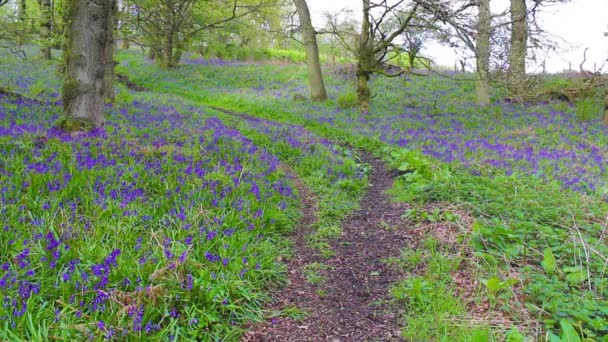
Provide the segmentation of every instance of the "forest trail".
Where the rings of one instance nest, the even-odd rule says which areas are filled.
[[[293,256],[287,262],[289,282],[274,295],[275,301],[272,308],[277,310],[295,306],[306,313],[306,319],[298,320],[282,317],[273,318],[268,322],[253,327],[242,337],[244,341],[400,341],[399,309],[390,305],[390,288],[403,274],[385,262],[388,257],[397,257],[412,238],[407,229],[393,229],[403,224],[402,215],[407,205],[392,203],[385,193],[391,186],[396,173],[386,169],[382,160],[360,150],[362,162],[372,166],[368,176],[370,186],[360,202],[360,207],[342,222],[343,237],[330,242],[335,255],[327,259],[321,258],[316,250],[309,247],[306,237],[313,232],[316,215],[315,199],[301,182],[295,181],[302,199],[304,216],[291,237],[294,243]],[[311,267],[320,263],[325,266],[313,271],[325,280],[315,285],[306,279]],[[246,120],[260,120],[245,114],[213,108]]]

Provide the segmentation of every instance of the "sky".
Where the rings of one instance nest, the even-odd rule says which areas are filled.
[[[549,54],[546,60],[546,67],[548,72],[556,72],[567,70],[570,62],[573,70],[578,70],[583,58],[584,48],[589,48],[585,65],[585,70],[594,71],[594,63],[597,69],[604,65],[603,71],[608,73],[608,37],[603,36],[608,30],[608,0],[572,0],[568,3],[554,5],[545,9],[540,16],[541,25],[552,37],[558,43],[556,51]],[[360,17],[361,0],[307,0],[313,19],[313,23],[318,27],[323,26],[323,12],[337,12],[343,9],[350,9],[356,18]],[[438,65],[453,66],[456,60],[460,58],[452,49],[434,44],[430,44],[424,52],[426,56],[431,57]],[[508,6],[508,0],[491,0],[492,11],[496,12]],[[528,68],[529,72],[540,71],[541,67],[531,62]]]

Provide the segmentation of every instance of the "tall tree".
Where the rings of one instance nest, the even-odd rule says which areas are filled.
[[[323,101],[327,99],[327,95],[323,79],[316,36],[316,32],[312,24],[310,13],[306,0],[293,0],[297,10],[299,18],[301,31],[303,38],[306,52],[308,76],[311,94],[311,99],[314,101]]]
[[[118,4],[117,0],[109,0],[111,3],[111,15],[107,17],[109,29],[106,32],[106,41],[104,49],[105,59],[105,70],[103,88],[104,97],[106,101],[113,102],[115,97],[114,89],[115,63],[113,59],[115,44],[115,32],[117,28],[117,24]]]
[[[224,0],[218,1],[176,0],[129,0],[131,4],[129,12],[133,13],[135,26],[143,37],[147,45],[153,50],[159,65],[163,68],[171,68],[178,65],[183,51],[187,48],[193,38],[211,28],[222,28],[226,24],[234,20],[241,19],[262,9],[279,5],[277,0]]]
[[[371,92],[369,88],[369,81],[372,74],[377,73],[391,77],[395,77],[404,74],[405,70],[394,72],[387,71],[383,66],[391,52],[399,51],[400,47],[394,41],[407,30],[417,16],[418,3],[414,3],[411,7],[401,6],[405,1],[399,1],[391,7],[385,0],[373,3],[369,0],[362,0],[362,6],[363,16],[357,42],[356,51],[353,51],[357,59],[356,71],[357,83],[357,94],[360,107],[363,113],[369,112],[369,103],[371,96]],[[418,29],[423,23],[415,24]],[[376,13],[371,13],[373,8]]]
[[[104,88],[106,68],[107,63],[113,63],[107,54],[106,45],[108,41],[108,31],[112,29],[112,0],[70,0],[67,16],[67,45],[65,59],[66,71],[62,91],[64,106],[64,117],[60,126],[66,130],[89,130],[104,126],[104,102],[106,87]]]
[[[476,90],[476,101],[478,105],[488,105],[490,101],[490,88],[489,79],[490,57],[491,16],[490,7],[490,0],[478,0],[478,12],[477,37],[475,46],[476,52],[477,81]]]
[[[511,0],[510,5],[511,27],[511,36],[509,54],[509,63],[508,76],[509,74],[511,84],[516,88],[520,88],[524,80],[526,72],[525,64],[526,60],[528,33],[528,24],[527,9],[525,0]]]
[[[41,11],[40,20],[40,37],[42,41],[41,53],[43,58],[49,60],[51,59],[51,48],[50,43],[52,24],[52,13],[51,0],[39,0],[40,7]]]

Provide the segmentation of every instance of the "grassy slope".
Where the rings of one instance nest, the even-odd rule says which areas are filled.
[[[291,228],[298,216],[297,201],[289,180],[277,165],[276,155],[290,165],[320,194],[323,221],[318,225],[321,232],[325,224],[333,225],[354,206],[367,181],[353,158],[291,128],[262,124],[254,131],[228,115],[194,108],[198,103],[160,93],[132,94],[119,86],[118,100],[121,104],[108,110],[107,136],[89,135],[74,138],[48,133],[48,127],[60,116],[61,108],[53,103],[0,99],[0,123],[3,128],[0,139],[0,181],[8,186],[2,188],[3,228],[0,284],[3,293],[16,298],[0,308],[0,336],[6,340],[64,338],[69,340],[116,338],[130,340],[153,339],[238,339],[242,325],[265,317],[261,306],[267,298],[263,290],[284,280],[284,270],[276,257],[289,252],[283,234]],[[33,97],[56,99],[59,81],[55,76],[53,62],[39,68],[25,68],[32,63],[8,59],[6,64],[16,66],[1,71],[2,82],[11,90]],[[42,70],[41,74],[31,74],[29,70]],[[229,127],[239,127],[243,134]]]
[[[600,338],[607,334],[606,277],[604,272],[606,251],[603,232],[606,204],[598,197],[565,191],[558,183],[520,174],[513,176],[499,175],[495,177],[473,176],[469,170],[436,162],[415,153],[401,152],[390,158],[397,168],[408,162],[406,170],[421,175],[401,180],[395,184],[395,198],[406,201],[445,201],[462,204],[474,212],[478,219],[473,226],[472,239],[481,267],[491,266],[492,278],[499,279],[480,291],[487,293],[505,292],[499,284],[508,284],[507,279],[496,278],[506,263],[516,265],[522,276],[518,281],[523,283],[530,311],[540,313],[549,328],[558,333],[566,334],[569,326],[564,319],[571,321],[590,337]],[[178,93],[199,103],[219,106],[285,122],[301,123],[323,136],[342,140],[385,156],[380,147],[386,144],[373,137],[357,135],[346,127],[339,129],[304,116],[306,108],[313,110],[317,107],[322,112],[337,110],[333,102],[306,107],[291,102],[285,94],[304,91],[304,70],[295,66],[268,69],[263,66],[242,66],[225,69],[211,67],[200,71],[186,66],[190,78],[171,77],[176,74],[158,72],[152,67],[144,67],[136,57],[125,56],[129,64],[123,70],[138,82],[158,91]],[[376,101],[378,112],[390,113],[396,109],[391,103],[399,87],[393,86],[390,91],[381,93]],[[328,78],[329,90],[335,95],[348,89],[340,79]],[[466,102],[470,91],[466,83],[463,88],[455,89],[451,98],[458,102]],[[437,103],[410,92],[409,100],[432,109]],[[252,93],[249,88],[256,87],[272,88],[278,95],[275,99],[270,96],[272,92]],[[484,167],[477,170],[485,175],[494,173],[491,168]],[[468,108],[466,114],[475,116],[475,108]],[[200,77],[200,82],[191,84],[192,78]],[[295,85],[285,90],[285,83]],[[560,329],[560,321],[566,327]]]

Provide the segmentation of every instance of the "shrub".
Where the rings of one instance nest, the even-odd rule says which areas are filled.
[[[588,121],[596,119],[597,117],[601,115],[603,108],[603,103],[600,99],[594,97],[586,98],[576,101],[576,117],[578,121]]]
[[[358,103],[357,96],[356,92],[350,91],[339,95],[339,96],[337,100],[338,104],[339,107],[343,109],[348,109],[356,107]]]

